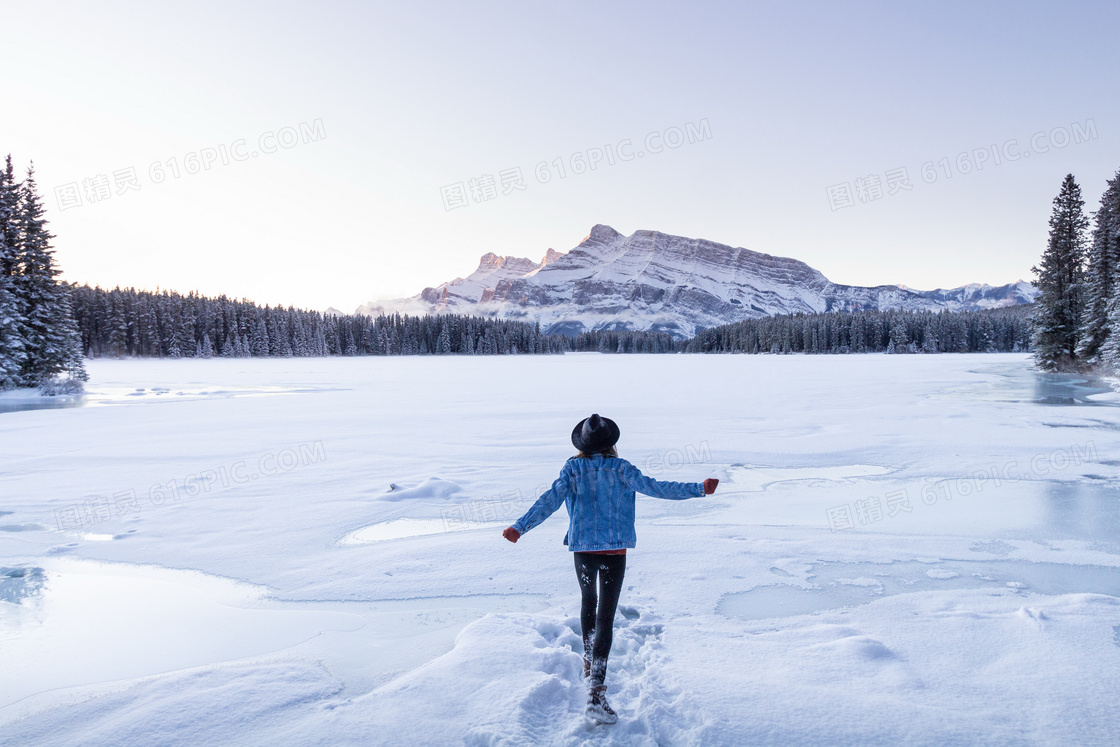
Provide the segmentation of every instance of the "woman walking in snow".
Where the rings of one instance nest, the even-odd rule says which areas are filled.
[[[714,493],[718,480],[710,477],[702,483],[689,483],[660,481],[647,477],[628,461],[618,457],[615,446],[621,432],[613,420],[594,414],[577,423],[570,438],[579,453],[568,459],[555,482],[517,522],[503,531],[503,537],[513,542],[549,517],[564,503],[569,515],[569,529],[564,541],[573,553],[582,599],[580,616],[584,649],[584,676],[589,686],[587,716],[601,723],[614,723],[618,718],[605,699],[606,687],[604,683],[609,652],[612,644],[614,618],[624,577],[626,549],[636,547],[635,516],[635,492],[666,499],[684,499]]]

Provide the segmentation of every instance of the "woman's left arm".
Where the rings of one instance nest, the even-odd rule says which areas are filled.
[[[624,460],[620,460],[624,462],[621,473],[624,480],[629,487],[636,492],[659,498],[679,500],[706,495],[703,483],[689,483],[683,482],[661,481],[645,476],[636,466]]]

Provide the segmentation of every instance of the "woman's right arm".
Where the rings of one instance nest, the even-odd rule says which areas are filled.
[[[540,496],[531,508],[511,526],[520,534],[523,534],[541,523],[554,513],[565,500],[571,490],[569,466],[566,464],[550,489]]]

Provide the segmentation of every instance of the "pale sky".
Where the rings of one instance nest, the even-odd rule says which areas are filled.
[[[1120,103],[1118,97],[1120,5],[1114,2],[810,3],[419,3],[64,3],[4,1],[0,16],[0,155],[10,152],[21,173],[33,158],[66,280],[231,295],[265,303],[351,310],[370,299],[406,295],[472,271],[484,252],[540,258],[549,247],[568,252],[599,222],[627,234],[647,228],[804,260],[835,282],[865,285],[899,283],[921,289],[1028,279],[1045,243],[1050,203],[1068,171],[1081,183],[1090,210],[1120,164]],[[520,168],[524,190],[501,183]]]

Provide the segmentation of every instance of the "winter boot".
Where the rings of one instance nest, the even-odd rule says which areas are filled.
[[[593,630],[583,636],[584,653],[583,651],[583,672],[582,681],[587,682],[591,675],[593,652],[593,644],[594,632]]]
[[[605,684],[591,683],[586,710],[586,714],[588,718],[600,724],[613,724],[617,722],[617,715],[609,705],[605,696],[606,688]]]

